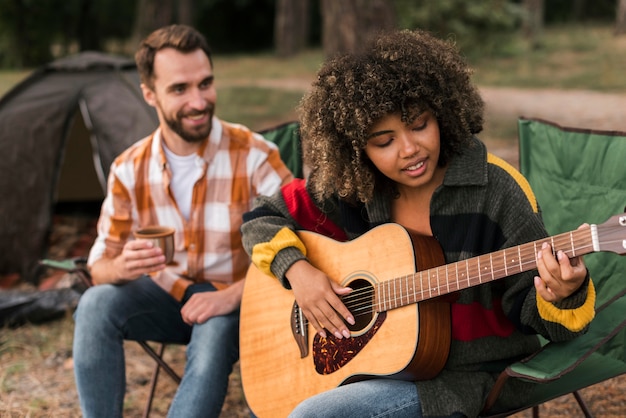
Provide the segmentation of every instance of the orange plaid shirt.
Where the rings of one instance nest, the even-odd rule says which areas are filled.
[[[187,287],[194,282],[209,281],[220,289],[244,278],[250,261],[241,243],[240,229],[243,214],[251,209],[254,198],[261,194],[268,195],[277,191],[279,187],[292,179],[292,175],[282,161],[276,146],[242,125],[232,124],[214,118],[212,131],[207,141],[200,147],[195,161],[197,177],[188,179],[194,183],[190,215],[188,221],[183,217],[169,188],[171,176],[163,150],[159,128],[150,136],[139,141],[121,154],[112,164],[108,180],[107,195],[103,203],[98,225],[98,235],[89,254],[89,266],[102,257],[112,258],[120,254],[126,241],[133,238],[133,231],[149,225],[166,225],[176,228],[174,262],[151,276],[159,285],[180,301]]]

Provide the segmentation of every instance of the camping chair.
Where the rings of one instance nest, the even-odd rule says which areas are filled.
[[[547,230],[552,235],[573,230],[583,223],[598,224],[625,211],[626,199],[626,132],[614,132],[567,128],[543,120],[520,118],[519,123],[520,170],[529,181],[537,198]],[[596,315],[587,333],[571,341],[562,343],[546,343],[541,350],[528,358],[509,366],[503,371],[488,398],[483,413],[487,416],[504,382],[508,379],[516,378],[536,382],[530,402],[523,408],[494,416],[506,416],[532,407],[534,417],[538,416],[538,405],[571,392],[586,417],[593,416],[578,390],[626,373],[626,280],[626,258],[606,251],[585,255],[585,263],[595,284],[597,294]]]
[[[281,158],[296,178],[304,178],[306,170],[302,160],[302,153],[299,128],[299,123],[295,121],[290,121],[272,128],[266,129],[259,132],[267,140],[274,143],[278,146]]]
[[[180,375],[168,365],[163,358],[164,351],[167,345],[166,343],[158,343],[156,351],[147,341],[136,341],[148,355],[154,359],[155,363],[151,378],[148,398],[144,408],[143,417],[147,418],[150,414],[158,380],[161,368],[173,379],[177,385],[181,380]],[[84,289],[92,286],[92,281],[91,276],[86,266],[86,258],[77,257],[59,261],[47,259],[40,260],[41,265],[52,268],[66,271],[77,276],[80,281],[80,287]]]

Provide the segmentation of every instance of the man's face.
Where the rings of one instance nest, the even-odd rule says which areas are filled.
[[[148,103],[156,108],[164,135],[169,140],[175,140],[176,136],[189,143],[199,142],[207,138],[212,128],[212,118],[215,112],[216,92],[214,84],[213,70],[207,55],[200,49],[187,53],[182,53],[172,48],[167,48],[157,52],[154,63],[154,85],[152,89],[142,84],[144,97]]]

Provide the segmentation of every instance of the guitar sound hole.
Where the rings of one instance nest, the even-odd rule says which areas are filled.
[[[354,290],[348,295],[344,296],[342,300],[353,315],[355,319],[355,325],[346,324],[351,332],[359,332],[366,328],[372,321],[374,315],[373,302],[374,293],[372,284],[368,280],[362,279],[357,279],[347,284],[347,285]]]

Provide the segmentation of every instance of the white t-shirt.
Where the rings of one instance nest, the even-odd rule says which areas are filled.
[[[163,140],[163,148],[172,176],[170,185],[170,189],[174,196],[180,211],[184,218],[188,221],[191,208],[192,196],[194,181],[198,176],[198,168],[195,163],[197,155],[194,153],[185,156],[177,155],[170,151]]]

